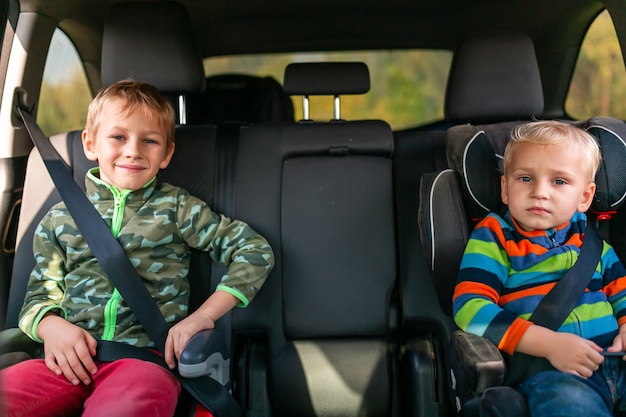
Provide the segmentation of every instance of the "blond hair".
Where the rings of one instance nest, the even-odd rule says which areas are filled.
[[[99,91],[95,98],[89,105],[85,129],[94,136],[98,128],[100,115],[104,106],[115,99],[122,99],[124,102],[120,108],[120,112],[130,113],[139,110],[143,111],[145,116],[152,121],[156,120],[158,124],[162,127],[166,135],[166,147],[169,147],[174,142],[175,128],[175,113],[172,106],[166,98],[152,85],[130,79],[126,79],[112,84],[105,88]]]
[[[599,146],[595,138],[590,134],[572,124],[551,120],[545,121],[534,121],[516,126],[511,133],[511,137],[506,147],[504,152],[502,169],[505,174],[507,173],[507,166],[513,151],[518,144],[526,142],[549,146],[550,145],[563,145],[578,147],[584,156],[587,167],[590,173],[590,181],[594,181],[595,175],[599,167],[601,160],[601,155]]]

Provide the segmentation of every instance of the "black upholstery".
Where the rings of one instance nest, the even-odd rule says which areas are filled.
[[[230,73],[211,76],[206,78],[206,87],[203,93],[188,96],[188,115],[187,120],[188,124],[198,124],[203,123],[220,124],[229,123],[244,124],[264,122],[294,121],[293,103],[278,81],[270,76],[263,77],[244,74]]]
[[[445,107],[446,119],[458,123],[490,123],[506,120],[527,119],[532,116],[540,117],[543,111],[543,93],[540,75],[532,41],[530,37],[521,34],[509,33],[497,33],[488,35],[478,36],[464,40],[455,53],[447,86]]]
[[[101,76],[103,87],[122,79],[130,78],[156,85],[162,93],[186,94],[202,92],[205,84],[204,72],[200,55],[197,50],[190,19],[186,10],[180,3],[167,1],[146,3],[138,2],[126,2],[113,5],[109,11],[105,25],[103,40]]]
[[[330,95],[363,94],[369,91],[370,87],[369,71],[366,65],[360,62],[319,62],[315,63],[293,63],[288,65],[285,70],[284,87],[287,94],[294,95]]]
[[[237,338],[243,340],[251,329],[262,330],[264,337],[252,340],[240,356],[252,358],[255,350],[268,350],[260,360],[241,360],[238,375],[249,381],[262,380],[247,389],[248,397],[239,400],[250,403],[253,415],[268,404],[274,416],[351,415],[393,415],[396,370],[391,325],[392,297],[396,276],[392,175],[393,142],[390,127],[380,120],[327,123],[271,123],[255,125],[241,130],[237,166],[236,216],[250,220],[269,241],[276,253],[276,267],[252,305],[234,313],[233,322]],[[264,387],[269,390],[260,401],[253,394]],[[321,82],[316,67],[308,75]],[[286,74],[285,87],[291,84]]]

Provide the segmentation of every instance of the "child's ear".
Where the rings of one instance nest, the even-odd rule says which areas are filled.
[[[82,130],[82,143],[84,152],[87,158],[92,161],[97,161],[97,155],[95,151],[95,141],[93,137],[87,130]]]
[[[592,204],[596,189],[596,185],[594,182],[590,182],[583,191],[580,202],[578,208],[578,212],[586,212]]]
[[[504,175],[502,175],[501,178],[501,200],[503,204],[508,205],[508,191],[506,185],[506,179]]]
[[[167,151],[159,167],[162,169],[166,168],[169,164],[173,155],[175,147],[175,143],[171,142]]]

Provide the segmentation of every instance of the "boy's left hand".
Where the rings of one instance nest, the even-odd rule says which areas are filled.
[[[197,333],[203,330],[211,329],[215,327],[215,323],[211,317],[203,315],[199,312],[195,312],[172,327],[170,329],[166,340],[164,356],[166,362],[170,369],[174,369],[176,365],[176,360],[179,359],[184,348],[192,337]]]

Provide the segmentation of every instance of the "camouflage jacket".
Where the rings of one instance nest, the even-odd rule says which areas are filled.
[[[240,300],[239,306],[246,306],[260,288],[273,266],[274,256],[268,242],[245,223],[215,214],[206,204],[180,188],[153,180],[143,188],[133,192],[109,186],[97,177],[98,171],[96,167],[88,173],[86,179],[87,195],[107,223],[137,269],[168,323],[178,322],[187,315],[189,294],[188,271],[190,259],[190,247],[209,252],[211,259],[229,268],[216,289],[228,292]],[[64,203],[59,203],[48,212],[36,229],[33,246],[36,265],[30,277],[24,304],[19,317],[19,327],[34,340],[41,341],[37,336],[37,324],[46,313],[52,312],[85,329],[98,338],[123,342],[142,347],[153,345],[145,332],[108,278],[79,232]]]

